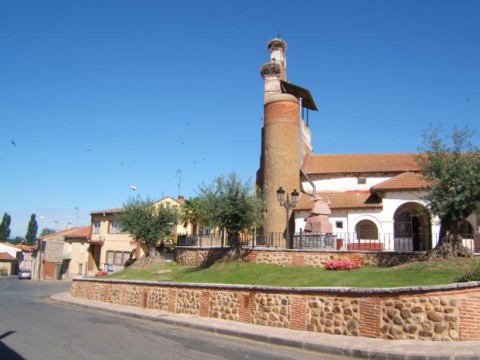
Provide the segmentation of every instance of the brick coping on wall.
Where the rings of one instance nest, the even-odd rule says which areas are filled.
[[[131,280],[109,279],[87,278],[76,278],[72,281],[102,282],[102,283],[158,286],[175,288],[210,289],[219,289],[235,291],[265,291],[277,293],[290,293],[309,294],[313,293],[317,294],[344,295],[387,296],[401,294],[417,294],[471,289],[480,288],[480,281],[426,286],[394,287],[396,288],[366,288],[344,287],[282,287],[268,286],[246,285],[218,284],[206,283],[181,283],[161,281],[149,281]]]

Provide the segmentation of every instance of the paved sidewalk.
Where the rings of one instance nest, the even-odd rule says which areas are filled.
[[[428,359],[446,360],[447,359],[476,360],[480,359],[480,341],[444,342],[409,340],[387,340],[358,337],[351,337],[269,327],[243,323],[167,312],[86,300],[72,297],[69,293],[61,293],[51,297],[55,302],[63,303],[106,311],[117,314],[166,323],[172,325],[187,327],[219,334],[238,337],[261,342],[305,349],[322,353],[344,356],[345,358],[354,357],[369,359],[415,360]]]

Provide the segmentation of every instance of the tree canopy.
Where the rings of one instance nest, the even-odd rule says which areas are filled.
[[[38,224],[36,220],[36,216],[35,214],[31,214],[31,216],[30,220],[28,224],[27,232],[25,238],[25,239],[28,245],[33,245],[36,240],[38,228]]]
[[[10,236],[11,229],[10,231],[10,229],[11,217],[6,211],[3,216],[2,220],[0,224],[0,240],[7,240]]]
[[[240,248],[239,234],[243,231],[248,231],[261,225],[263,220],[263,198],[260,193],[255,193],[248,184],[241,181],[236,173],[231,173],[227,176],[220,176],[214,179],[211,184],[199,186],[199,211],[200,219],[204,224],[213,228],[216,227],[223,229],[227,232],[229,244],[231,248]]]
[[[147,248],[146,257],[153,257],[158,254],[157,247],[159,242],[171,234],[172,228],[177,222],[178,217],[178,213],[175,207],[161,206],[155,205],[153,201],[148,198],[144,200],[139,197],[135,197],[128,200],[124,205],[124,210],[120,215],[118,219],[120,225],[123,230],[131,234],[136,241],[145,241]]]
[[[43,228],[40,234],[40,236],[43,236],[57,232],[55,231],[57,230],[50,228]]]
[[[441,128],[436,127],[424,133],[424,142],[417,160],[422,170],[424,178],[429,181],[430,185],[424,198],[428,204],[429,210],[440,218],[440,229],[438,249],[445,248],[441,251],[448,256],[460,256],[465,254],[462,244],[460,233],[460,225],[462,221],[472,214],[478,213],[480,209],[480,148],[471,142],[475,132],[466,127],[462,129],[455,128],[446,136],[442,136]]]

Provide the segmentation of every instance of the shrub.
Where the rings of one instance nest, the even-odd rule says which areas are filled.
[[[469,270],[464,274],[455,279],[455,282],[465,282],[476,281],[480,281],[480,262],[475,262],[474,264],[473,262],[471,269]]]
[[[357,262],[352,260],[346,259],[347,260],[341,259],[336,259],[332,260],[328,260],[325,264],[326,271],[327,270],[351,270],[356,269],[360,267],[360,263]]]

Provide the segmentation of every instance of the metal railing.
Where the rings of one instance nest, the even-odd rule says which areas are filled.
[[[252,248],[283,249],[299,249],[322,250],[334,251],[339,250],[362,251],[400,251],[404,252],[425,251],[433,248],[438,243],[438,234],[422,233],[406,233],[402,234],[369,232],[363,231],[359,234],[352,232],[335,232],[330,234],[310,233],[306,233],[301,231],[286,237],[284,233],[262,233],[243,235],[240,240],[242,246]],[[198,235],[179,234],[177,238],[177,246],[183,246],[210,247],[229,247],[227,234],[221,234]],[[475,252],[480,251],[480,239],[474,240],[472,236],[465,235],[463,241],[463,245]]]

